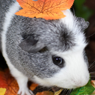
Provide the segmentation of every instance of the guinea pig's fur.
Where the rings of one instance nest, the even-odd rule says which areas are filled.
[[[84,50],[87,44],[86,39],[84,34],[84,30],[88,27],[88,22],[81,18],[79,18],[73,15],[70,10],[66,10],[62,12],[67,16],[63,18],[58,20],[47,20],[40,18],[39,19],[35,18],[29,18],[15,15],[16,12],[20,9],[21,9],[19,5],[16,1],[17,0],[0,0],[0,29],[2,53],[7,63],[11,73],[13,77],[17,80],[19,87],[19,89],[18,94],[25,95],[25,93],[28,95],[34,94],[28,90],[27,85],[28,79],[33,81],[43,86],[48,86],[46,87],[55,86],[70,89],[80,87],[86,85],[89,79],[88,64],[88,62],[85,54],[85,50]],[[57,56],[63,59],[64,63],[62,65],[58,64],[58,65],[54,64],[53,60],[53,56]]]

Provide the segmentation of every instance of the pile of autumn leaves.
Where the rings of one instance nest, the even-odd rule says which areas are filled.
[[[18,85],[15,79],[10,75],[9,70],[4,70],[6,71],[0,71],[0,95],[17,95],[17,93],[19,89]],[[74,91],[69,95],[84,95],[81,93],[87,93],[88,90],[90,93],[91,93],[91,89],[93,89],[92,92],[94,93],[91,94],[86,94],[89,95],[95,95],[95,91],[94,90],[95,88],[92,87],[95,87],[95,81],[90,81],[92,82],[89,81],[88,85],[77,89],[74,90],[76,91]],[[63,91],[62,90],[61,88],[60,90],[55,92],[49,91],[36,92],[36,95],[61,95],[59,94]],[[38,86],[38,84],[32,83],[29,88],[30,88],[30,90],[34,91]],[[75,93],[77,94],[74,94]]]
[[[10,74],[8,68],[7,70],[1,71],[0,72],[0,95],[17,95],[17,93],[19,89],[18,85],[16,81]],[[59,95],[62,90],[61,90],[57,92],[46,91],[38,92],[37,91],[36,95]],[[38,88],[38,84],[32,83],[29,88],[33,91],[34,91],[37,86]]]

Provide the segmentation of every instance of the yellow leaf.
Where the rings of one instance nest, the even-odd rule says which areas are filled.
[[[61,93],[63,89],[59,89],[61,90],[55,92],[54,95],[60,95],[60,93]]]
[[[0,88],[0,95],[5,95],[6,89],[4,88]]]

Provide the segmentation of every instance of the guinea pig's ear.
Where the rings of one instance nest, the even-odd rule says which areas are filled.
[[[83,18],[77,17],[72,13],[70,9],[68,9],[62,12],[64,13],[66,17],[62,18],[61,21],[65,23],[67,25],[68,25],[69,28],[72,29],[73,25],[75,22],[75,21],[79,23],[77,23],[80,27],[81,25],[81,29],[84,30],[88,27],[89,23],[90,22],[85,21]]]
[[[89,22],[84,20],[83,18],[79,17],[77,17],[77,21],[78,21],[80,25],[82,30],[84,31],[89,25]]]
[[[18,45],[22,48],[21,49],[29,53],[34,53],[38,51],[42,48],[44,47],[44,45],[40,43],[36,38],[35,40],[34,34],[26,34],[21,37],[23,37],[23,41]]]

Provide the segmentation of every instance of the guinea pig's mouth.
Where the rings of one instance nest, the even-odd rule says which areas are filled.
[[[64,89],[56,86],[55,86],[51,88],[53,89],[52,90],[55,92],[61,90],[59,89]]]

